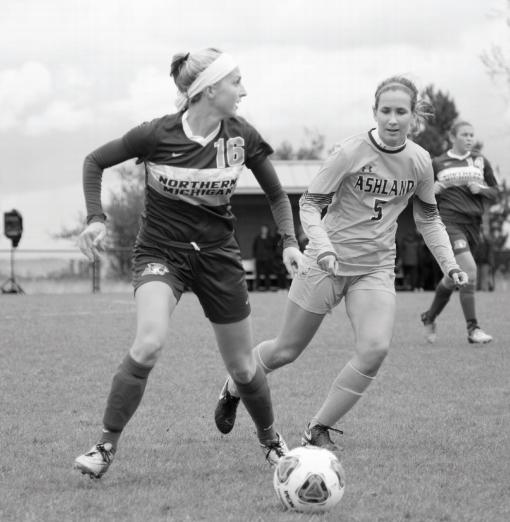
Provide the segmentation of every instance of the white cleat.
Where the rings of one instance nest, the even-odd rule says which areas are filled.
[[[436,325],[435,321],[431,321],[429,320],[427,312],[421,313],[421,318],[424,328],[424,337],[427,342],[431,344],[435,343],[437,337],[436,332]]]
[[[435,343],[437,338],[436,329],[436,323],[435,322],[428,324],[424,325],[424,335],[425,339],[428,343],[433,344]]]
[[[112,444],[108,442],[104,443],[99,443],[92,447],[89,452],[79,456],[75,460],[74,469],[80,470],[82,474],[86,474],[93,478],[99,479],[108,469],[113,459],[114,453],[112,450]]]
[[[276,466],[281,457],[288,453],[289,449],[285,441],[281,435],[277,432],[277,439],[273,441],[265,442],[260,442],[260,445],[265,455],[265,457],[268,462],[272,467]]]
[[[477,327],[470,331],[468,335],[468,339],[469,343],[478,344],[483,344],[491,342],[493,340],[492,336],[486,333],[481,329],[481,328]]]

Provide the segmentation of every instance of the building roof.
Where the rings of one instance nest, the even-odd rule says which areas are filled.
[[[322,163],[321,160],[295,160],[291,161],[272,161],[282,185],[285,191],[289,194],[302,194],[308,186],[317,173]],[[241,174],[237,183],[236,194],[262,194],[262,190],[255,177],[249,169],[245,168]]]

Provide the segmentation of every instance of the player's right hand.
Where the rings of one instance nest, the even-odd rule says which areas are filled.
[[[337,271],[338,267],[338,263],[336,254],[329,252],[322,254],[318,257],[317,262],[318,266],[323,270],[331,275],[335,275]]]
[[[88,225],[78,238],[78,246],[85,256],[92,262],[99,256],[100,252],[104,250],[104,242],[106,235],[106,225],[102,222],[93,222]]]

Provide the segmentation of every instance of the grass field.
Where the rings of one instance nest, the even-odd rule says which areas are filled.
[[[114,464],[101,481],[92,481],[72,470],[73,459],[95,443],[111,378],[131,340],[134,327],[134,306],[130,294],[0,296],[1,410],[0,521],[251,521],[463,521],[504,522],[510,520],[510,292],[478,293],[478,310],[484,327],[495,336],[495,342],[482,347],[468,345],[456,295],[441,318],[437,345],[423,344],[418,316],[431,300],[431,293],[398,293],[398,316],[392,349],[377,379],[364,398],[342,421],[344,451],[342,458],[347,477],[346,495],[335,511],[317,517],[281,511],[272,489],[272,473],[263,460],[250,419],[243,409],[233,434],[222,436],[215,429],[212,412],[225,374],[211,332],[194,296],[186,293],[174,316],[173,348],[165,353],[152,374],[141,406],[124,433]],[[318,407],[332,380],[351,354],[352,336],[342,304],[325,322],[311,346],[295,364],[269,376],[279,425],[290,446],[298,445],[305,422]],[[284,292],[251,295],[256,341],[272,336],[277,330],[285,300]]]

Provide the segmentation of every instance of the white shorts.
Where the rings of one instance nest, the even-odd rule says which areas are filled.
[[[344,275],[333,276],[319,268],[315,261],[307,263],[305,257],[305,264],[293,280],[288,295],[289,299],[305,310],[322,315],[329,312],[340,303],[344,296],[351,292],[358,290],[374,290],[385,291],[395,295],[395,276],[394,269],[383,268],[361,275],[348,276]]]

